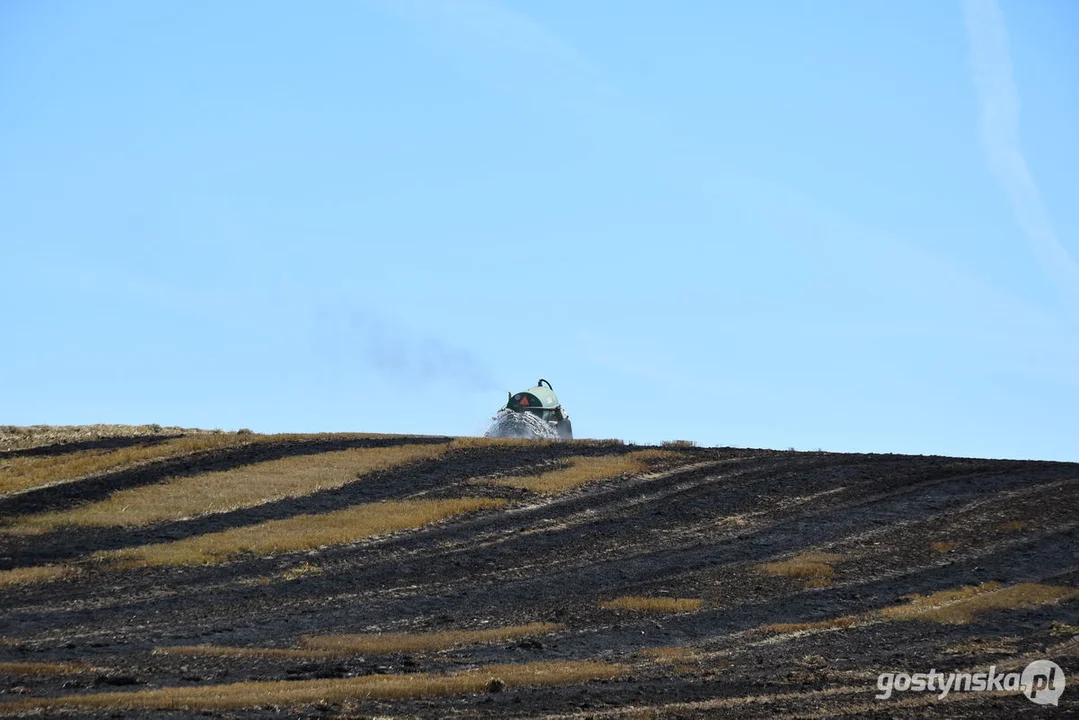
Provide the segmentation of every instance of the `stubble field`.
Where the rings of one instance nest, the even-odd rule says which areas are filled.
[[[1073,679],[1079,664],[1079,464],[1065,463],[672,446],[639,448],[614,441],[539,442],[372,434],[266,435],[142,427],[0,429],[0,717],[457,717],[648,718],[717,717],[1043,717],[1076,712],[1075,687],[1065,690],[1059,707],[1041,706],[1014,692],[895,693],[887,700],[875,699],[880,672],[1020,670],[1033,659],[1052,659]]]

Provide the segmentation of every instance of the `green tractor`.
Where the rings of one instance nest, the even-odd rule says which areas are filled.
[[[495,417],[496,423],[488,433],[488,436],[517,437],[555,437],[568,440],[572,438],[572,425],[568,415],[560,403],[550,383],[541,377],[535,386],[514,394],[509,394],[507,403]]]

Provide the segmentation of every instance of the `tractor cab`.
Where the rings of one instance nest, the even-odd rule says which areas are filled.
[[[560,403],[549,382],[541,378],[534,387],[514,394],[510,394],[505,408],[515,412],[527,412],[552,425],[560,437],[567,439],[572,439],[572,427],[568,415]]]

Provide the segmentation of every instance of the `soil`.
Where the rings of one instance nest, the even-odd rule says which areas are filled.
[[[0,458],[17,455],[54,455],[84,449],[124,447],[148,441],[162,441],[171,438],[189,435],[214,433],[219,431],[173,427],[164,427],[155,424],[138,426],[122,425],[53,426],[40,425],[34,426],[0,426]]]
[[[540,472],[581,454],[618,454],[641,447],[552,443],[458,449],[439,459],[378,473],[340,488],[244,510],[141,528],[71,529],[35,537],[0,536],[0,570],[62,562],[82,570],[71,578],[31,585],[0,587],[0,660],[86,664],[92,670],[54,675],[0,674],[0,716],[6,700],[258,680],[292,680],[387,673],[446,672],[489,664],[561,660],[607,660],[631,667],[617,679],[546,688],[507,686],[499,692],[393,701],[358,700],[287,708],[254,708],[216,712],[50,709],[46,716],[83,717],[580,717],[1053,717],[1079,713],[1074,684],[1056,706],[1034,704],[1021,694],[953,693],[943,700],[913,691],[876,700],[878,673],[1024,667],[1031,659],[1053,659],[1070,678],[1079,678],[1079,601],[983,612],[973,622],[873,621],[835,629],[783,633],[762,628],[768,624],[824,621],[845,616],[869,617],[909,596],[993,582],[1079,587],[1079,464],[939,457],[683,447],[648,473],[599,482],[553,497],[481,482],[484,478]],[[453,497],[478,494],[510,499],[510,509],[481,511],[420,529],[309,552],[239,559],[220,565],[119,570],[85,559],[94,552],[186,537],[303,513],[322,513],[361,503],[404,497]],[[489,628],[540,621],[560,623],[566,628],[545,636],[426,653],[353,656],[336,659],[205,657],[153,654],[159,646],[202,644],[290,648],[308,634]],[[165,461],[0,499],[1,516],[69,507],[182,472],[195,473],[346,445],[445,441],[437,437],[332,441],[268,443]],[[814,550],[840,555],[824,582],[767,574],[759,565]],[[702,599],[702,609],[676,615],[605,609],[599,603],[624,595]],[[655,660],[648,648],[687,647],[676,660]]]

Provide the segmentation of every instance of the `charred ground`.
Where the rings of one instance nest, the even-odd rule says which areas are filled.
[[[1065,692],[1059,708],[1036,706],[1021,695],[898,693],[889,700],[874,700],[878,672],[1015,668],[1040,657],[1055,660],[1072,678],[1079,667],[1079,464],[693,447],[644,448],[612,442],[528,443],[378,436],[236,436],[235,442],[47,481],[0,496],[0,715],[186,716],[200,712],[229,717],[319,716],[462,717],[566,716],[571,717],[766,717],[786,713],[809,717],[1044,716],[1076,710],[1074,687]],[[210,514],[141,525],[61,526],[46,532],[19,532],[19,523],[40,513],[70,511],[126,490],[277,460],[357,449],[417,444],[445,446],[445,453],[364,473],[352,482]],[[288,552],[237,552],[211,564],[120,563],[118,552],[307,516],[330,519],[338,511],[380,503],[464,499],[488,504],[416,527]],[[73,453],[104,453],[163,440],[151,432],[35,444],[23,438],[0,456],[0,480]],[[524,635],[404,651],[391,647],[346,651],[311,650],[323,636],[405,633],[410,638],[522,626]],[[527,479],[586,465],[585,457],[636,462],[631,469],[556,492],[531,491]],[[214,701],[220,685],[236,690],[252,680],[277,684],[254,686],[250,700]],[[374,677],[407,681],[400,692],[347,683]],[[428,680],[477,673],[480,685],[451,686]],[[278,689],[317,689],[316,680],[329,682],[323,695],[277,695]],[[77,707],[77,698],[107,694],[98,708]],[[147,694],[170,687],[179,693],[167,700]]]

